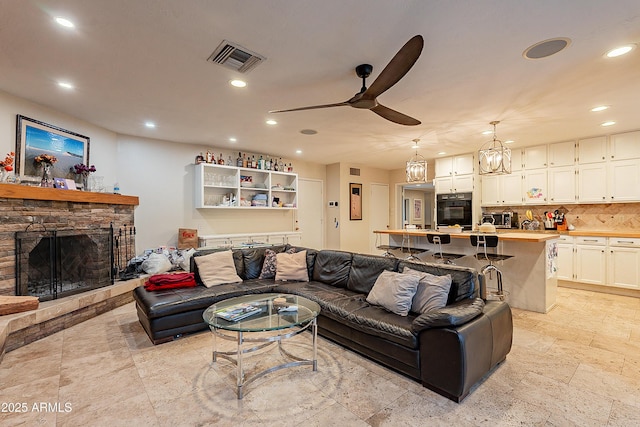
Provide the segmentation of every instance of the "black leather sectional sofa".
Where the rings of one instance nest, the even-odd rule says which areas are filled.
[[[421,382],[426,387],[458,403],[466,397],[472,387],[504,359],[511,349],[513,328],[511,310],[505,302],[484,301],[478,297],[478,289],[484,278],[473,269],[448,265],[413,263],[398,259],[332,250],[307,250],[307,264],[310,282],[279,282],[272,279],[258,279],[265,256],[265,248],[233,249],[233,257],[238,275],[243,279],[242,283],[224,284],[208,288],[202,285],[196,287],[150,292],[139,286],[134,292],[138,316],[141,324],[154,344],[170,341],[185,334],[208,329],[202,318],[203,311],[212,304],[223,299],[250,293],[276,292],[297,294],[315,301],[322,307],[318,320],[318,334]],[[366,296],[383,270],[402,271],[404,266],[438,275],[451,274],[452,282],[447,307],[422,314],[410,313],[406,318],[366,302]],[[196,265],[191,259],[197,282],[201,284]],[[269,248],[279,252],[287,250],[288,245]],[[206,255],[212,251],[200,251],[193,256]]]

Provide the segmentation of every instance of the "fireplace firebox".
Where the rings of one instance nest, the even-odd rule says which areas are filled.
[[[26,231],[16,233],[16,295],[36,296],[42,301],[54,299],[114,284],[113,269],[113,231],[109,228],[86,230]]]

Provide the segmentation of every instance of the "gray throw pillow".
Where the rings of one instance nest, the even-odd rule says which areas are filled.
[[[410,275],[419,279],[419,284],[411,306],[411,311],[420,314],[445,307],[447,302],[452,280],[451,275],[440,276],[415,270],[405,267],[402,274]]]
[[[407,316],[411,306],[419,281],[418,276],[387,271],[383,271],[378,277],[366,299],[370,304],[379,305],[392,312],[401,316]]]

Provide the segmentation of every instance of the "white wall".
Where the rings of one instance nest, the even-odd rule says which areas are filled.
[[[137,252],[164,245],[176,247],[178,227],[197,228],[200,235],[227,233],[295,231],[296,210],[211,210],[194,208],[194,177],[193,164],[197,153],[211,149],[218,155],[221,151],[225,157],[239,151],[212,146],[208,147],[190,144],[183,144],[154,139],[120,135],[46,107],[0,92],[0,136],[0,154],[3,158],[6,152],[15,151],[16,114],[19,114],[90,137],[90,163],[97,167],[96,176],[103,176],[107,190],[112,190],[114,182],[118,182],[122,194],[139,196],[140,204],[135,210]],[[282,159],[293,163],[294,171],[302,177],[326,181],[326,169],[324,165],[299,161],[292,159]]]

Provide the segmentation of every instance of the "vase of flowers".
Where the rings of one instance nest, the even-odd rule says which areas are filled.
[[[14,152],[8,152],[4,160],[0,161],[0,182],[4,182],[5,181],[7,177],[7,173],[13,171],[13,166],[15,154]]]
[[[84,191],[89,191],[88,179],[90,174],[96,171],[95,165],[88,166],[84,164],[76,164],[73,168],[73,172],[81,178],[82,183]]]
[[[41,187],[53,187],[52,168],[53,164],[57,162],[57,158],[55,156],[47,154],[40,154],[34,158],[34,164],[38,167],[42,166],[43,170],[43,176],[41,182]]]

